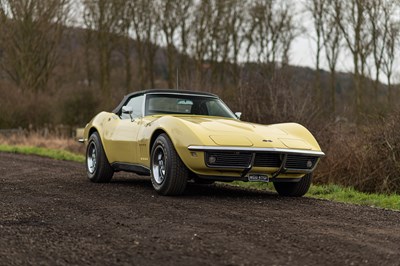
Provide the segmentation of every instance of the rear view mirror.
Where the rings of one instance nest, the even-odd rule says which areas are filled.
[[[235,116],[239,119],[241,118],[242,112],[235,112]]]
[[[131,115],[133,112],[133,108],[130,106],[123,106],[122,108],[122,112],[123,114],[127,114]]]
[[[132,122],[134,121],[134,119],[132,115],[133,111],[133,107],[129,106],[123,106],[122,109],[122,113],[124,114],[128,114]]]

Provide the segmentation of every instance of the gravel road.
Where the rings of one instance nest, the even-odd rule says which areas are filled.
[[[55,160],[34,156],[0,153],[0,265],[244,265],[400,265],[400,212],[337,203],[307,198],[282,198],[273,193],[250,190],[222,185],[203,186],[190,184],[184,195],[179,197],[159,197],[152,188],[149,179],[131,174],[117,173],[110,184],[94,184],[87,180],[83,164]]]

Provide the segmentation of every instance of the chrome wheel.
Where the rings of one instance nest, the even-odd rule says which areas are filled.
[[[152,172],[154,179],[157,184],[161,184],[164,182],[166,174],[166,157],[163,148],[159,145],[155,150],[152,156]]]
[[[96,146],[94,142],[91,142],[89,145],[87,152],[87,167],[90,174],[92,174],[95,172],[97,164],[97,158],[96,160],[97,154],[97,150]]]

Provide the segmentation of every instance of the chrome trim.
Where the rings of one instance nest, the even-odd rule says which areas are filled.
[[[85,139],[83,138],[79,138],[78,141],[80,143],[84,143],[85,141]]]
[[[252,153],[252,157],[250,163],[243,171],[241,175],[241,177],[244,177],[245,176],[250,172],[253,167],[255,159],[256,153]]]
[[[283,153],[290,154],[307,155],[311,155],[321,157],[325,156],[325,153],[321,151],[304,150],[294,149],[271,148],[265,148],[243,147],[221,146],[200,146],[192,145],[188,147],[189,150],[198,151],[233,151],[254,152],[262,152]]]
[[[239,181],[248,181],[248,177],[234,176],[215,176],[199,175],[200,178],[208,180],[212,180],[224,182]],[[269,182],[297,182],[301,180],[301,178],[286,177],[284,178],[269,178]]]
[[[286,154],[284,154],[283,157],[281,164],[281,165],[278,170],[274,173],[271,174],[271,177],[272,179],[277,177],[280,174],[285,172],[286,170],[285,166],[286,164],[288,155]]]
[[[164,95],[162,94],[168,95],[172,95],[189,96],[195,96],[204,97],[215,98],[219,98],[219,97],[211,95],[206,94],[202,94],[199,92],[198,94],[184,93],[175,92],[171,91],[172,92],[148,92],[144,94],[149,95]]]
[[[146,116],[146,108],[147,94],[144,94],[144,97],[142,109],[142,117]]]

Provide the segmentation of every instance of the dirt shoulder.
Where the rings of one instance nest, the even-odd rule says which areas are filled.
[[[184,195],[179,197],[163,197],[156,194],[148,179],[129,174],[116,174],[111,184],[93,184],[86,179],[83,165],[71,162],[58,161],[40,157],[0,153],[0,265],[68,265],[72,264],[105,265],[399,265],[400,247],[400,212],[390,211],[307,198],[283,198],[271,193],[224,186],[208,186],[190,185]]]

